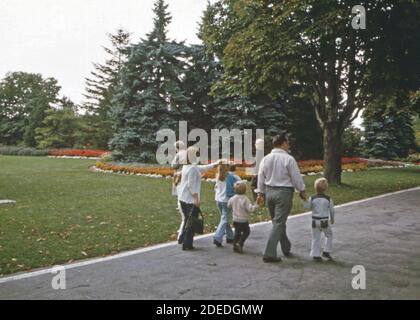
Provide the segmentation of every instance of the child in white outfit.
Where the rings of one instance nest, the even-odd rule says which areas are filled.
[[[236,195],[229,199],[228,204],[228,208],[232,208],[233,218],[233,224],[235,229],[233,249],[234,251],[239,253],[243,253],[243,246],[250,233],[249,220],[249,214],[253,212],[260,206],[256,204],[254,206],[249,199],[245,194],[247,189],[246,181],[239,181],[235,183],[234,188]]]
[[[333,239],[332,229],[330,225],[334,224],[335,216],[334,205],[332,199],[324,193],[328,188],[328,181],[324,178],[316,179],[314,186],[317,194],[309,198],[309,200],[303,204],[306,209],[312,209],[312,243],[310,255],[316,261],[322,261],[321,254],[321,235],[323,232],[326,238],[325,245],[322,256],[328,260],[332,260],[331,254],[332,248],[332,237]]]

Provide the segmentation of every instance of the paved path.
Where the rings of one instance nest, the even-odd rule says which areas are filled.
[[[211,238],[207,237],[196,240],[195,245],[198,249],[194,252],[183,252],[177,244],[164,245],[159,248],[127,253],[104,260],[92,260],[72,265],[66,270],[67,290],[52,290],[51,283],[53,276],[49,271],[41,270],[38,275],[19,275],[20,280],[0,279],[0,299],[401,299],[420,299],[420,188],[343,206],[337,209],[336,223],[334,227],[334,262],[315,263],[308,257],[311,229],[309,215],[296,216],[288,220],[288,231],[296,258],[285,259],[280,264],[266,264],[262,262],[261,255],[271,224],[261,224],[254,226],[243,255],[233,253],[230,245],[216,249],[211,243]],[[366,290],[354,290],[351,285],[352,275],[351,270],[354,265],[364,265],[366,272]]]

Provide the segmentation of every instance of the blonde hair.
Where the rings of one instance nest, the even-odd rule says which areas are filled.
[[[225,181],[227,177],[229,170],[229,165],[225,163],[226,164],[222,163],[218,165],[217,170],[217,179],[221,181]]]
[[[185,145],[183,141],[179,140],[175,142],[174,147],[177,148],[175,149],[179,151],[180,149],[184,149],[185,147]]]
[[[187,149],[187,163],[189,164],[193,164],[197,162],[197,152],[200,150],[197,147],[193,146],[192,146]]]
[[[255,143],[255,147],[257,150],[261,150],[264,149],[264,140],[262,139],[257,139]]]
[[[317,178],[314,183],[314,187],[317,193],[321,193],[325,192],[328,188],[328,180],[324,178]]]
[[[245,181],[239,181],[235,183],[234,188],[236,194],[245,194],[247,189],[247,185]]]

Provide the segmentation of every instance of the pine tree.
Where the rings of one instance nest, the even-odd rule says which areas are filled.
[[[415,149],[416,145],[414,131],[412,125],[413,114],[409,107],[403,108],[398,105],[395,96],[392,97],[380,96],[367,109],[363,115],[364,137],[363,148],[364,146],[366,156],[384,159],[392,159],[406,157],[411,149]]]
[[[116,89],[120,83],[119,74],[126,60],[127,50],[130,40],[130,34],[125,30],[120,28],[113,34],[107,34],[111,44],[111,48],[103,47],[108,57],[103,64],[93,63],[95,71],[91,71],[91,77],[86,79],[86,90],[84,107],[86,114],[85,120],[86,124],[85,128],[89,129],[89,143],[93,147],[104,148],[108,148],[108,143],[113,134],[112,129],[112,124],[109,113],[110,113],[111,101]]]
[[[51,108],[46,112],[46,116],[42,122],[42,126],[35,129],[36,134],[35,138],[37,143],[37,147],[42,149],[55,148],[70,148],[75,146],[78,128],[77,107],[71,100],[66,97],[63,97],[55,108]]]
[[[121,85],[118,89],[113,102],[112,113],[116,132],[109,144],[116,158],[128,161],[153,161],[157,150],[156,133],[161,129],[169,128],[176,130],[178,120],[182,119],[184,113],[190,113],[187,103],[188,99],[184,94],[181,85],[185,67],[186,49],[185,44],[167,40],[167,27],[171,20],[171,16],[168,12],[168,7],[163,0],[159,0],[155,3],[153,11],[155,15],[153,31],[148,34],[146,39],[142,40],[131,48],[131,54],[121,73]]]

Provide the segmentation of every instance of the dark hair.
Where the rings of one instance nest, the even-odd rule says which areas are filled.
[[[236,165],[234,164],[230,164],[229,167],[229,171],[232,172],[236,171]]]
[[[288,140],[288,135],[287,131],[281,131],[279,134],[275,135],[272,139],[272,143],[273,147],[277,147],[281,146],[284,142]]]

